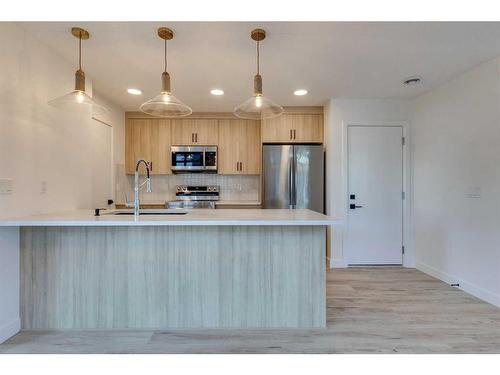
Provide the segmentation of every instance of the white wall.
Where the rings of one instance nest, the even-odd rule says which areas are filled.
[[[350,99],[331,99],[325,106],[325,123],[326,171],[326,213],[339,218],[346,219],[347,210],[346,171],[346,152],[345,147],[346,133],[346,126],[350,124],[361,124],[372,125],[378,123],[392,123],[409,122],[411,115],[411,102],[407,100]],[[333,229],[330,238],[331,255],[330,266],[335,267],[344,267],[343,241],[344,229],[340,227]],[[408,258],[412,255],[408,252],[405,263],[411,265],[413,260]]]
[[[40,42],[17,25],[10,23],[0,23],[0,44],[2,48],[0,63],[2,70],[0,77],[0,178],[13,178],[13,195],[0,195],[0,217],[59,211],[91,207],[93,202],[92,182],[92,169],[88,154],[97,135],[96,122],[79,114],[67,113],[49,106],[47,101],[73,90],[75,64],[64,60],[48,47]],[[47,193],[41,194],[42,181],[46,181]],[[88,78],[87,86],[91,94],[92,83]],[[120,113],[120,109],[113,107],[114,110]],[[119,114],[111,117],[119,118]],[[112,120],[117,123],[122,120]]]
[[[459,282],[463,289],[500,307],[500,59],[495,59],[479,66],[416,100],[413,133],[415,250],[417,268],[448,282]],[[479,190],[481,197],[472,198]]]

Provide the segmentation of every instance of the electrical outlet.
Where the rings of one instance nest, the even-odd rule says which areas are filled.
[[[11,195],[13,192],[13,180],[11,179],[0,179],[0,195]]]
[[[40,194],[47,194],[47,181],[41,181]]]

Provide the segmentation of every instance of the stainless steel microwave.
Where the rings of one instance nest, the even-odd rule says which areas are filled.
[[[217,171],[217,146],[171,146],[171,170],[175,173],[199,172],[216,173]]]

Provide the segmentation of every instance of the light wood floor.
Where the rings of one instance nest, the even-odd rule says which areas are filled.
[[[377,269],[337,269],[327,273],[327,312],[328,328],[311,330],[275,330],[257,331],[253,330],[181,331],[29,331],[22,332],[0,346],[0,353],[484,353],[500,353],[500,309],[479,300],[414,269],[394,268]]]

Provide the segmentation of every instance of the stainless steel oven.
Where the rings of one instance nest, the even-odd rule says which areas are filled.
[[[171,169],[174,173],[191,172],[198,172],[217,173],[217,146],[171,146]]]
[[[187,186],[181,185],[176,187],[176,200],[167,202],[167,208],[208,208],[215,209],[215,202],[219,200],[219,186],[215,185],[205,186]]]

